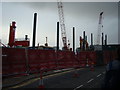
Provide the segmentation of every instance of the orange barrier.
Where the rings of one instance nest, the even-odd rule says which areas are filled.
[[[2,50],[3,53],[1,54],[3,55],[2,58],[2,74],[5,75],[17,74],[26,73],[27,69],[26,68],[26,62],[25,53],[25,49],[21,49],[17,48],[18,49],[14,48],[2,48],[3,52]]]
[[[5,54],[8,56],[4,57],[3,58],[3,75],[15,74],[19,74],[23,75],[20,73],[36,73],[42,71],[48,71],[56,69],[69,68],[75,67],[79,66],[78,61],[75,57],[74,53],[71,51],[59,51],[57,52],[53,50],[47,50],[33,49],[17,48],[3,48],[3,54]]]
[[[82,51],[84,52],[77,53],[77,56],[81,66],[86,66],[86,65],[90,66],[92,61],[93,62],[96,64],[96,52],[94,51]]]
[[[91,62],[93,62],[95,66],[96,65],[97,57],[97,55],[95,51],[86,51],[78,53],[75,56],[74,52],[70,51],[64,51],[46,50],[34,49],[16,48],[2,48],[2,72],[3,76],[10,75],[18,74],[25,75],[27,73],[37,73],[41,71],[43,72],[45,71],[58,70],[56,69],[71,68],[84,67],[88,65],[89,66],[91,66]],[[111,60],[116,57],[116,55],[115,51],[104,51],[103,54],[104,63],[106,64]]]

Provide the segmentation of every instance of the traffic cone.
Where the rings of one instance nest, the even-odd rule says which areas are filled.
[[[88,58],[86,62],[86,67],[89,67],[88,62]]]
[[[41,88],[39,89],[44,90],[45,87],[43,83],[42,72],[40,75],[40,79],[38,88]]]

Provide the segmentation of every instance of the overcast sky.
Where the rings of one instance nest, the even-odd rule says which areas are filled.
[[[12,21],[16,21],[17,25],[16,32],[16,38],[25,38],[23,37],[27,34],[30,39],[31,46],[32,44],[32,40],[33,20],[33,16],[34,12],[38,13],[37,27],[37,31],[36,44],[37,46],[37,43],[40,43],[40,45],[44,45],[45,43],[45,37],[48,37],[48,45],[51,46],[56,46],[56,22],[59,21],[57,3],[55,2],[10,2],[3,2],[2,5],[2,42],[6,44],[8,43],[9,35],[9,26]],[[71,45],[72,48],[72,27],[74,26],[76,29],[76,47],[79,47],[79,36],[83,36],[83,30],[84,32],[85,30],[88,37],[88,41],[90,45],[90,33],[93,33],[94,37],[94,43],[95,45],[96,41],[98,26],[99,15],[102,11],[104,12],[103,17],[104,17],[103,22],[103,32],[108,35],[108,44],[118,44],[118,3],[116,2],[63,2],[64,7],[64,13],[66,29],[67,37],[70,41]],[[60,34],[60,47],[62,47],[61,31]],[[0,6],[1,7],[1,3]],[[1,34],[1,30],[0,32]]]

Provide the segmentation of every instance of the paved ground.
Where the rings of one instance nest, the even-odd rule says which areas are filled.
[[[4,89],[9,88],[13,86],[16,86],[22,83],[26,83],[26,82],[34,79],[40,77],[40,74],[36,73],[38,74],[26,74],[22,75],[24,74],[20,75],[11,76],[4,78],[2,78],[2,88]],[[60,72],[58,73],[67,71],[72,70],[73,70],[73,68],[69,68],[67,69],[63,69],[55,71],[57,70],[55,70],[47,72],[45,72],[44,71],[43,76],[46,76],[57,73]]]
[[[64,72],[54,74],[46,76],[43,77],[43,81],[45,88],[71,88],[72,90],[76,90],[80,88],[101,88],[101,84],[102,84],[105,72],[105,67],[103,66],[99,66],[101,67],[95,67],[95,71],[90,71],[90,69],[88,68],[80,68],[76,70],[72,70]],[[8,88],[38,88],[38,87],[40,83],[40,79],[38,78],[33,78],[35,79],[30,79],[29,81],[22,83]],[[77,74],[74,73],[78,72],[77,73]]]

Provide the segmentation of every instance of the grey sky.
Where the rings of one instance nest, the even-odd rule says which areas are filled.
[[[1,19],[0,26],[2,30],[2,4],[2,3],[0,3],[0,21]],[[0,39],[3,37],[1,35],[2,31],[1,29],[0,32]]]
[[[56,22],[59,21],[58,13],[57,4],[56,2],[34,2],[36,3],[30,2],[26,2],[28,3],[22,2],[16,3],[10,2],[6,2],[8,3],[3,2],[2,5],[2,42],[6,44],[8,43],[9,33],[9,28],[10,22],[15,21],[16,21],[17,25],[16,34],[16,38],[24,38],[24,34],[28,34],[32,45],[32,32],[33,26],[32,28],[33,22],[33,13],[36,12],[38,13],[37,33],[36,42],[36,46],[39,41],[40,45],[44,45],[45,41],[45,37],[48,37],[48,44],[51,46],[55,46],[56,44]],[[88,36],[88,41],[90,45],[90,33],[93,33],[94,35],[94,44],[96,38],[98,25],[99,13],[102,11],[104,11],[103,30],[104,33],[108,35],[108,43],[111,44],[117,44],[118,42],[118,7],[117,2],[84,2],[86,3],[78,2],[64,2],[63,4],[65,20],[66,27],[67,37],[70,41],[72,48],[72,27],[74,26],[76,29],[76,47],[80,46],[79,45],[79,36],[82,35],[83,31],[86,31],[86,33]],[[60,36],[60,46],[62,46],[62,41]],[[60,35],[61,37],[61,33],[60,31]]]
[[[120,3],[119,1],[118,8],[118,42],[120,45]]]

